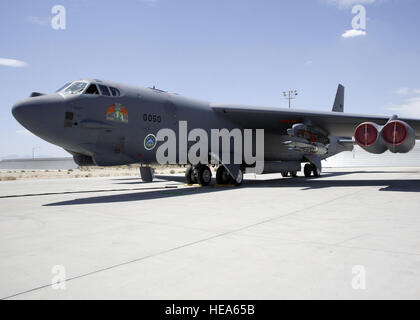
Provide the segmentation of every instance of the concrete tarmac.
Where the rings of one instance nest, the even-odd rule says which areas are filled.
[[[243,185],[237,188],[203,187],[185,186],[181,175],[160,176],[154,183],[142,183],[140,178],[124,177],[8,181],[0,182],[0,298],[7,299],[325,299],[420,299],[420,168],[335,168],[325,170],[321,178],[282,178],[278,174],[262,176],[247,175]]]

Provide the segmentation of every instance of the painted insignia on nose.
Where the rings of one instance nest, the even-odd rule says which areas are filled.
[[[126,109],[123,105],[118,103],[113,103],[108,109],[106,113],[106,119],[112,121],[126,123],[128,122],[128,113]]]
[[[153,134],[149,134],[145,137],[144,142],[144,146],[146,150],[152,150],[156,145],[156,138]]]

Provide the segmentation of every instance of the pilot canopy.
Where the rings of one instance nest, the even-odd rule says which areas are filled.
[[[56,91],[57,92],[67,95],[68,94],[72,95],[79,94],[95,95],[110,96],[120,96],[121,92],[119,88],[98,83],[86,81],[75,81],[66,84]]]

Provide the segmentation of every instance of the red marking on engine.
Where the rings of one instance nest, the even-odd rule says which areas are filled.
[[[400,121],[392,121],[385,125],[385,126],[382,131],[382,135],[385,141],[390,144],[394,146],[402,144],[406,139],[408,135],[408,130],[404,123]]]
[[[354,135],[354,137],[356,141],[359,145],[364,146],[366,147],[371,145],[376,142],[378,135],[378,131],[374,125],[370,123],[361,123],[356,129]]]

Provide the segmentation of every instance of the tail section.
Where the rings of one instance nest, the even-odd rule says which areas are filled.
[[[336,97],[335,95],[335,100],[333,106],[332,111],[337,112],[343,112],[344,110],[344,86],[340,84],[339,83],[337,90]]]

